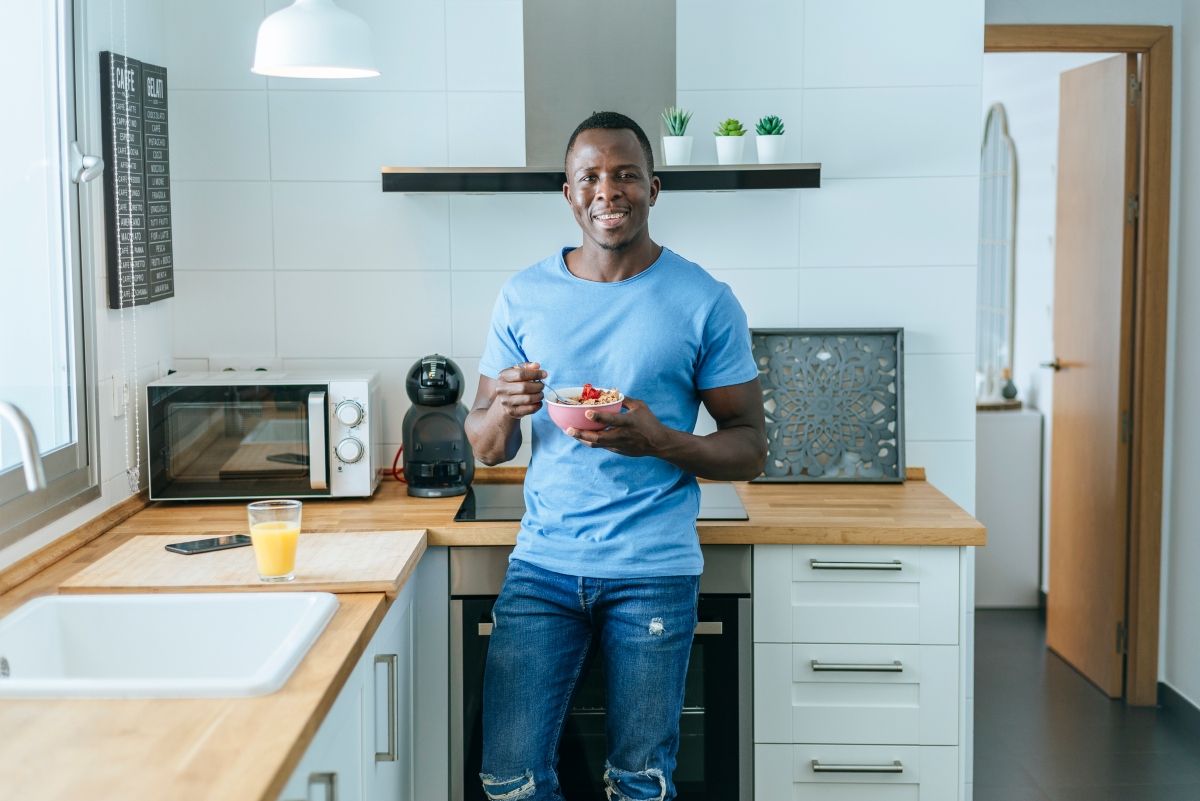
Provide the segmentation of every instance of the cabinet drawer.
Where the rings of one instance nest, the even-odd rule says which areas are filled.
[[[959,798],[958,753],[957,747],[797,745],[755,745],[755,801],[777,801],[782,798],[800,801],[955,801]],[[884,769],[897,772],[857,772]],[[820,765],[824,770],[814,770],[814,762]]]
[[[755,642],[774,642],[928,644],[958,645],[959,585],[959,548],[926,546],[767,546],[754,547]]]
[[[956,745],[958,741],[959,686],[957,646],[810,644],[762,644],[755,644],[755,742],[926,745]]]

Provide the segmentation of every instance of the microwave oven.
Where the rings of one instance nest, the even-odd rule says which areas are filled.
[[[382,423],[378,373],[229,372],[175,373],[146,385],[149,492],[151,500],[195,500],[346,497],[368,497],[376,490],[382,474]]]

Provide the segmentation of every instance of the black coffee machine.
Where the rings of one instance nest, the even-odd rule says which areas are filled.
[[[405,415],[402,434],[404,474],[410,496],[431,498],[464,495],[472,482],[475,468],[473,453],[464,429],[467,409],[460,401],[463,391],[462,370],[451,360],[437,354],[423,358],[410,369],[406,382],[407,393],[413,405]]]

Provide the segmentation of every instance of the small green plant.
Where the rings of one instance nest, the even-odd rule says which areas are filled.
[[[664,109],[662,116],[666,124],[670,136],[684,136],[689,122],[692,117],[692,112],[686,111],[678,107],[673,106]]]
[[[770,115],[772,116],[765,116],[759,120],[756,126],[756,131],[758,135],[765,136],[782,135],[784,132],[784,124],[778,116]]]
[[[733,118],[729,118],[719,124],[718,128],[715,132],[715,136],[743,136],[746,132],[739,121]]]

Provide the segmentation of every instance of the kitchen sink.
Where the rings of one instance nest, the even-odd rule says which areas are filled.
[[[335,594],[300,592],[242,593],[77,595],[39,597],[0,620],[0,698],[132,698],[237,697],[265,695],[281,688],[339,607]]]

